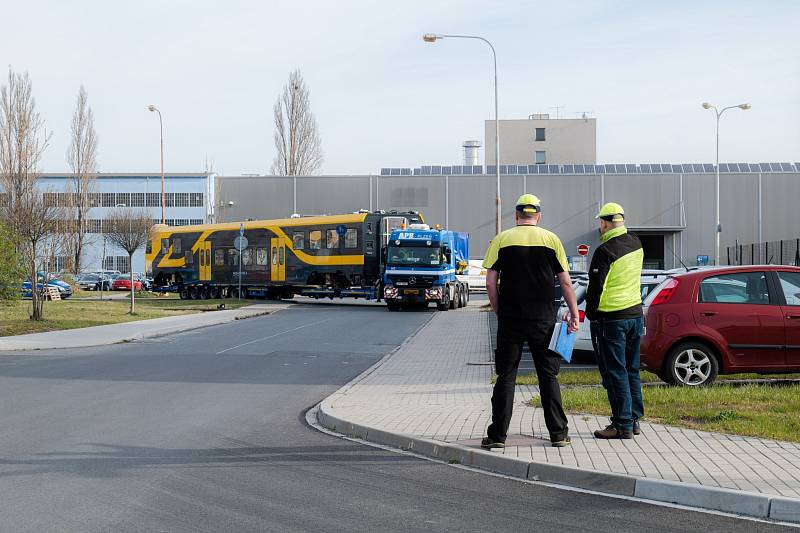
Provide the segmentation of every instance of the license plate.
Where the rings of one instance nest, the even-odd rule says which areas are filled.
[[[419,290],[415,289],[407,289],[403,291],[406,294],[419,294]]]

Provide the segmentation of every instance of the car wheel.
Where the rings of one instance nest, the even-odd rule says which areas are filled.
[[[716,356],[708,346],[695,342],[687,342],[675,346],[669,353],[662,373],[666,383],[683,386],[699,386],[710,385],[716,378],[719,368]]]

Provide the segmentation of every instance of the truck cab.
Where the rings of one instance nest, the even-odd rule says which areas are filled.
[[[436,304],[438,310],[444,311],[465,306],[469,298],[469,285],[464,274],[468,268],[468,234],[438,229],[431,229],[427,224],[412,224],[407,227],[396,230],[391,233],[386,251],[383,295],[389,310],[393,311],[416,306],[425,307],[432,302]]]

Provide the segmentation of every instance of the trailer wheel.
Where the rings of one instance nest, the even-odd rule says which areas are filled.
[[[186,300],[190,298],[188,288],[186,287],[181,287],[179,290],[179,298],[182,300]]]

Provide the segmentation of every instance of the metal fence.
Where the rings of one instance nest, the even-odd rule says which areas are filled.
[[[800,238],[786,240],[774,241],[760,243],[740,244],[733,246],[727,247],[727,264],[732,265],[774,264],[800,266]]]

